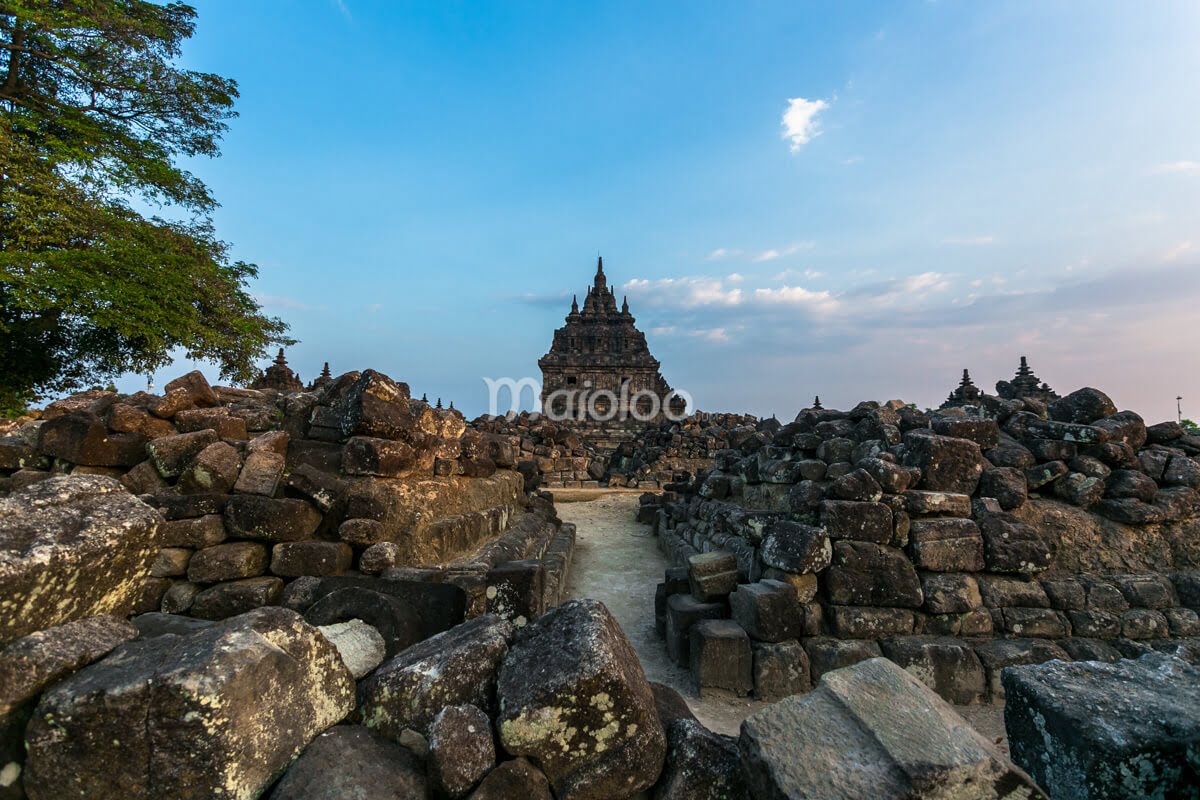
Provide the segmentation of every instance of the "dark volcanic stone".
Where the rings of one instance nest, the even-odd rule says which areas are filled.
[[[116,433],[109,431],[101,419],[93,413],[80,412],[64,415],[44,422],[38,432],[38,452],[74,464],[101,467],[133,467],[145,458],[147,437],[139,433]]]
[[[1005,720],[1012,756],[1054,797],[1089,799],[1119,797],[1189,797],[1200,783],[1200,766],[1193,755],[1200,749],[1200,669],[1178,660],[1152,653],[1135,661],[1059,663],[1014,667],[1004,670]]]
[[[212,429],[195,432],[172,435],[153,440],[146,446],[146,450],[160,475],[165,478],[179,477],[197,455],[208,447],[218,442],[217,434]]]
[[[771,523],[761,544],[760,557],[765,565],[793,573],[818,573],[829,565],[832,557],[832,547],[825,529],[786,520],[778,520]]]
[[[1113,499],[1132,498],[1148,503],[1153,502],[1158,492],[1158,486],[1154,480],[1142,472],[1133,470],[1116,470],[1111,473],[1106,480],[1106,487],[1105,496]]]
[[[276,577],[254,577],[216,584],[200,592],[194,597],[189,611],[191,615],[203,619],[214,620],[225,619],[254,609],[277,604],[281,596],[284,581]]]
[[[1032,574],[1048,569],[1056,548],[1048,544],[1036,528],[1007,513],[979,515],[978,520],[979,528],[983,538],[985,566],[991,572]]]
[[[732,692],[739,696],[747,696],[753,688],[752,652],[749,638],[744,630],[734,620],[702,620],[690,627],[689,659],[690,669],[699,694],[703,697],[711,688]]]
[[[756,712],[742,724],[739,747],[751,796],[759,800],[789,800],[803,798],[1042,797],[1031,780],[961,719],[952,708],[905,670],[880,657],[825,675],[814,692],[789,698]]]
[[[273,574],[285,577],[338,575],[350,569],[353,559],[353,552],[350,546],[343,542],[310,541],[308,542],[287,542],[276,544],[272,549],[270,570]]]
[[[696,721],[678,720],[666,728],[668,745],[666,758],[662,774],[654,790],[654,800],[743,800],[748,798],[736,741],[709,731]]]
[[[906,434],[904,464],[920,468],[922,476],[920,487],[926,490],[941,491],[971,495],[975,492],[984,467],[984,460],[978,444],[968,440],[914,431]]]
[[[752,642],[754,696],[761,701],[772,702],[794,694],[809,691],[811,687],[811,675],[808,655],[798,641],[790,640],[776,643]]]
[[[143,582],[160,549],[156,533],[163,520],[157,512],[129,494],[113,478],[91,475],[51,478],[0,499],[0,645],[30,633],[84,617],[105,614],[123,615],[131,612],[140,600]]]
[[[266,608],[182,637],[169,635],[125,644],[102,661],[84,669],[44,694],[27,728],[28,761],[25,787],[34,800],[59,797],[175,799],[258,796],[316,734],[335,723],[353,708],[354,682],[333,645],[292,611]],[[120,742],[119,757],[114,757],[113,742]]]
[[[430,725],[428,740],[429,750],[428,767],[430,780],[436,790],[452,798],[462,797],[495,765],[496,755],[489,718],[481,709],[472,705],[452,705],[442,709]]]
[[[540,770],[524,758],[517,758],[502,763],[490,772],[470,796],[470,800],[553,800],[548,780]]]
[[[1024,472],[1014,467],[997,467],[983,472],[978,490],[979,496],[996,498],[1002,509],[1007,511],[1019,507],[1025,503],[1027,498],[1027,485]]]
[[[232,536],[278,542],[298,541],[309,538],[313,535],[322,519],[321,514],[306,501],[295,499],[276,499],[253,495],[237,495],[230,498],[225,508],[225,525]]]
[[[419,612],[408,602],[400,598],[362,587],[346,587],[329,593],[314,602],[304,613],[305,618],[310,624],[323,626],[359,619],[376,629],[384,639],[386,653],[389,658],[420,641],[422,632]]]
[[[983,702],[987,696],[986,674],[978,658],[968,643],[953,637],[912,636],[888,639],[881,642],[883,653],[890,660],[916,676],[927,686],[948,702],[963,705]]]
[[[857,502],[842,500],[826,500],[821,505],[821,523],[831,539],[852,539],[885,544],[890,542],[893,534],[893,514],[891,508],[884,504],[876,502]]]
[[[828,599],[832,603],[850,605],[870,605],[917,608],[922,604],[923,598],[919,580],[910,560],[898,549],[865,542],[843,541],[835,543],[833,564],[822,575]]]
[[[945,572],[973,572],[982,570],[984,565],[984,550],[979,528],[974,521],[968,519],[948,518],[914,520],[910,526],[909,534],[910,548],[915,566],[922,569]]]
[[[614,618],[602,604],[593,600],[571,600],[521,629],[500,670],[497,692],[501,710],[496,720],[501,743],[510,754],[534,757],[549,779],[559,800],[587,800],[630,796],[654,784],[662,768],[666,747],[665,735],[656,713],[652,692],[637,657]]]
[[[1108,396],[1099,390],[1086,386],[1050,403],[1048,409],[1051,419],[1062,422],[1088,425],[1100,419],[1117,413],[1116,406]]]
[[[15,641],[0,651],[0,719],[24,703],[34,698],[46,687],[102,657],[119,645],[138,636],[138,630],[125,620],[110,616],[99,616],[78,620],[36,632]]]
[[[262,544],[247,542],[232,542],[218,545],[198,551],[191,558],[188,565],[188,579],[194,583],[211,583],[256,577],[265,573],[267,562],[267,550]]]
[[[394,800],[398,798],[425,798],[427,792],[424,768],[411,751],[395,743],[374,735],[365,727],[354,725],[337,725],[324,732],[311,742],[277,785],[268,800]]]
[[[837,479],[830,485],[829,496],[842,501],[876,502],[882,497],[882,488],[867,470],[857,469]]]
[[[395,741],[406,727],[425,734],[437,713],[447,705],[470,704],[489,709],[495,708],[496,671],[515,629],[511,623],[487,614],[405,649],[380,667],[360,684],[359,691],[363,724]]]
[[[740,585],[730,598],[733,619],[754,639],[759,641],[774,642],[797,638],[803,633],[803,612],[795,589],[789,584],[774,580],[764,580],[756,583]]]

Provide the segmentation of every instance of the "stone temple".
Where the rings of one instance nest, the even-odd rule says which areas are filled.
[[[579,419],[619,439],[644,427],[665,420],[667,410],[682,415],[686,402],[676,395],[660,372],[660,363],[649,351],[644,334],[636,326],[626,298],[618,308],[614,289],[608,286],[602,259],[598,258],[596,273],[581,308],[576,295],[564,326],[555,331],[550,351],[539,360],[543,386],[540,400],[543,413],[554,417]]]

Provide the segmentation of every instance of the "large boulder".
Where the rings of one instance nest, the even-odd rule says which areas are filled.
[[[660,775],[666,749],[666,738],[655,709],[654,697],[635,652],[607,608],[599,601],[582,599],[567,602],[520,630],[499,672],[498,691],[500,710],[497,720],[501,744],[510,754],[532,757],[546,774],[559,800],[616,800],[629,797],[653,785]]]
[[[1086,386],[1050,403],[1048,410],[1050,418],[1056,421],[1087,425],[1118,412],[1114,402],[1102,391]]]
[[[128,615],[137,604],[159,548],[157,532],[162,519],[159,513],[131,495],[115,480],[102,475],[54,477],[0,499],[0,644],[71,620],[103,614]]]
[[[182,637],[170,634],[124,644],[104,660],[85,668],[44,694],[27,728],[28,759],[25,786],[32,800],[83,796],[95,800],[138,800],[224,797],[257,798],[316,734],[339,721],[353,709],[354,682],[333,646],[294,612],[280,608],[260,609]]]
[[[757,800],[813,800],[855,798],[893,799],[908,798],[1044,798],[1031,779],[963,720],[953,708],[900,667],[887,660],[875,658],[824,675],[819,686],[810,694],[793,696],[753,714],[742,723],[739,745],[750,794]]]
[[[364,725],[397,742],[406,727],[425,735],[437,714],[446,706],[469,704],[488,710],[495,707],[496,673],[501,660],[507,652],[514,630],[511,623],[493,615],[484,615],[405,649],[370,675],[360,686],[361,715]]]
[[[1060,661],[1003,669],[1002,678],[1006,694],[1005,723],[1013,759],[1025,768],[1053,798],[1111,798],[1191,797],[1200,783],[1200,668],[1168,656],[1148,653],[1135,661],[1065,663]]]
[[[920,485],[925,490],[938,491],[971,495],[975,492],[986,463],[978,444],[970,440],[937,435],[925,430],[915,430],[905,435],[904,465],[920,468],[922,477]]]
[[[395,743],[377,736],[361,725],[336,725],[313,740],[287,772],[270,796],[270,800],[395,800],[399,798],[423,798],[427,796],[426,780],[423,767],[411,751]]]
[[[34,698],[46,687],[106,655],[119,645],[136,637],[139,630],[125,620],[110,616],[98,616],[78,620],[31,634],[16,641],[0,651],[0,717],[6,715],[22,704]]]
[[[736,740],[712,732],[695,720],[681,719],[667,725],[668,748],[665,765],[660,779],[654,790],[654,800],[744,800],[749,799],[741,766]]]

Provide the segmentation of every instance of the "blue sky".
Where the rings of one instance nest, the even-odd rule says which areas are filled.
[[[186,64],[238,79],[242,97],[220,158],[192,165],[222,203],[215,222],[237,257],[261,265],[255,292],[301,339],[288,358],[306,381],[328,360],[335,372],[372,367],[476,414],[486,409],[485,377],[530,375],[602,252],[611,282],[625,293],[670,383],[691,393],[701,408],[791,416],[819,393],[828,406],[895,397],[936,406],[968,366],[981,387],[1010,376],[1021,354],[1058,390],[1093,384],[1154,421],[1174,416],[1175,395],[1200,419],[1196,332],[1200,312],[1200,4],[1059,2],[735,3],[412,3],[357,0],[198,1],[198,32],[185,51]]]

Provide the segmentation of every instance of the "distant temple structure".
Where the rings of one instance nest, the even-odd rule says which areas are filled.
[[[569,417],[600,425],[608,430],[630,432],[663,420],[668,409],[678,416],[686,412],[686,401],[676,395],[660,373],[660,362],[651,355],[644,335],[636,326],[626,298],[618,308],[615,290],[609,287],[604,272],[602,258],[598,258],[596,273],[581,308],[575,296],[564,326],[555,331],[550,351],[537,362],[542,372],[542,392],[540,401],[543,413],[560,418]],[[632,419],[634,410],[642,420]]]
[[[996,385],[997,396],[1006,399],[1032,399],[1044,402],[1049,402],[1059,398],[1058,394],[1036,376],[1029,367],[1025,356],[1021,356],[1019,366],[1015,376],[1011,381],[999,381]]]
[[[326,361],[319,376],[307,387],[311,391],[319,389],[332,382],[332,377],[328,361]]]
[[[975,385],[970,377],[968,369],[964,368],[959,386],[950,393],[946,401],[942,404],[941,408],[972,406],[978,405],[985,394]]]
[[[280,348],[273,364],[266,369],[252,384],[250,388],[259,390],[268,389],[284,392],[295,392],[304,391],[305,387],[298,375],[288,367],[284,354],[284,350]]]

